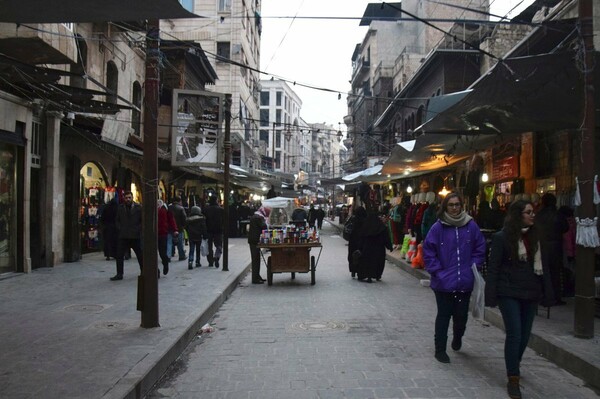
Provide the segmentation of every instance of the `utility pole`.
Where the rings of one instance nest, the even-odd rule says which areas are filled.
[[[231,145],[230,136],[231,130],[230,126],[231,122],[231,94],[225,94],[224,107],[225,128],[224,145],[223,144],[224,152],[224,215],[223,238],[223,258],[222,271],[229,271],[228,266],[228,245],[229,223],[230,214],[229,209],[230,181],[230,167]]]
[[[273,122],[272,144],[272,171],[275,172],[275,145],[276,127],[276,122]]]
[[[148,22],[148,28],[146,40],[146,67],[144,109],[143,175],[143,269],[138,284],[138,310],[141,310],[141,327],[146,328],[159,327],[158,297],[157,224],[158,153],[157,130],[159,74],[158,66],[159,52],[159,20],[153,19]]]
[[[581,201],[579,218],[594,218],[593,190],[595,165],[595,118],[594,83],[593,75],[594,69],[593,19],[592,4],[593,0],[579,0],[579,18],[580,30],[584,45],[584,111],[584,119],[581,130],[581,152],[580,163],[577,169],[579,174]],[[594,338],[595,288],[594,276],[595,258],[595,249],[577,245],[576,252],[576,269],[574,331],[576,338]]]

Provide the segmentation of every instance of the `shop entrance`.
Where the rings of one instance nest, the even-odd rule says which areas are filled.
[[[16,253],[17,249],[17,237],[19,236],[17,216],[18,209],[16,177],[17,171],[17,151],[14,145],[0,143],[0,274],[4,273],[17,271]]]
[[[107,197],[107,179],[106,175],[99,165],[93,162],[89,162],[84,164],[80,171],[80,204],[81,250],[81,254],[86,253],[99,251],[103,249],[102,241],[102,237],[100,233],[100,217],[104,204],[109,200]]]

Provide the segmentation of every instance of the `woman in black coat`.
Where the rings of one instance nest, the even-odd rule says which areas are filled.
[[[533,205],[530,201],[518,200],[511,205],[505,220],[504,227],[501,231],[493,235],[487,270],[485,299],[486,305],[492,307],[499,306],[505,326],[506,336],[504,350],[505,363],[508,378],[507,389],[510,398],[521,398],[519,382],[520,378],[520,363],[528,342],[537,306],[542,296],[542,276],[546,271],[542,264],[538,234],[534,225],[534,216]]]
[[[387,226],[384,224],[376,213],[369,213],[363,223],[358,233],[360,256],[358,263],[357,274],[357,278],[361,281],[372,282],[373,278],[380,282],[385,265],[385,252],[386,248],[391,251],[393,248]]]
[[[349,237],[348,242],[348,255],[347,257],[349,266],[349,270],[351,274],[352,278],[354,278],[358,271],[358,254],[355,256],[353,255],[355,251],[360,250],[360,232],[363,223],[367,216],[366,209],[362,207],[358,207],[354,210],[353,214],[347,222],[348,223],[352,223],[352,230]]]

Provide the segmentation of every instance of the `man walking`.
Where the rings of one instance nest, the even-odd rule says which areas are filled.
[[[143,262],[143,254],[141,248],[141,239],[142,211],[141,206],[137,203],[133,202],[133,194],[129,191],[124,193],[124,203],[118,206],[116,224],[118,231],[118,238],[116,258],[116,267],[117,271],[116,275],[110,278],[111,281],[123,280],[124,264],[124,255],[126,251],[133,250],[136,255],[141,273]]]
[[[203,212],[206,218],[207,232],[208,244],[209,252],[207,258],[209,263],[208,267],[212,267],[214,265],[217,269],[219,266],[219,261],[222,251],[223,240],[222,236],[223,232],[223,227],[224,209],[218,205],[216,196],[209,196],[209,206],[205,207]],[[215,248],[213,253],[213,244]]]
[[[169,207],[169,211],[173,214],[177,227],[177,231],[179,232],[179,236],[177,242],[177,246],[179,258],[179,261],[186,260],[187,258],[185,253],[184,244],[184,229],[187,217],[185,209],[182,205],[181,197],[175,196],[172,203]]]

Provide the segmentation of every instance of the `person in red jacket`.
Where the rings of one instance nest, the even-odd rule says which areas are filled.
[[[167,239],[170,232],[172,232],[173,236],[177,237],[179,233],[177,227],[174,217],[162,200],[158,200],[157,203],[158,212],[157,225],[158,247],[159,254],[163,265],[163,274],[167,276],[169,269],[169,264],[170,258],[167,253]]]

